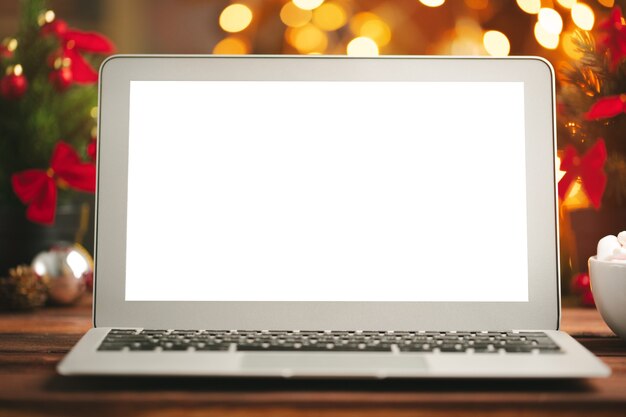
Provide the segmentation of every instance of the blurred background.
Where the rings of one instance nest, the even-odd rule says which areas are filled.
[[[367,56],[394,54],[411,55],[539,55],[551,61],[557,72],[558,175],[562,281],[564,291],[585,305],[593,305],[587,270],[587,259],[594,254],[599,238],[626,230],[626,23],[622,15],[625,0],[173,0],[1,0],[0,11],[0,147],[0,278],[10,267],[29,263],[38,252],[53,251],[57,242],[69,241],[70,247],[60,255],[78,252],[85,258],[81,265],[90,265],[93,239],[93,191],[95,183],[97,68],[103,58],[111,53],[212,54],[341,54]],[[86,176],[73,185],[50,170],[60,141],[66,141]],[[59,189],[59,200],[45,200],[45,210],[35,213],[32,195],[45,196],[24,173],[35,168],[50,187]],[[10,285],[16,285],[29,269],[12,269]],[[84,266],[77,276],[90,269]]]
[[[104,33],[114,42],[119,53],[242,53],[265,54],[309,53],[346,54],[351,40],[361,37],[373,40],[374,45],[366,41],[352,45],[355,53],[403,54],[520,55],[536,54],[547,57],[555,64],[569,57],[576,57],[576,51],[569,39],[574,28],[591,29],[597,21],[609,12],[616,0],[447,0],[330,0],[243,0],[235,2],[199,0],[50,0],[47,5],[72,26]],[[17,31],[20,2],[16,0],[4,0],[0,5],[0,37],[10,36]]]

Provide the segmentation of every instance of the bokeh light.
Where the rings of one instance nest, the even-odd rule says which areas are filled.
[[[362,12],[357,14],[350,20],[350,29],[355,36],[360,37],[367,37],[374,41],[380,47],[387,45],[391,39],[391,30],[387,24],[379,17],[375,14],[370,12]]]
[[[538,14],[541,8],[541,0],[517,0],[517,3],[520,8],[520,9],[529,14]]]
[[[305,25],[311,21],[312,16],[312,12],[309,10],[304,10],[298,7],[292,2],[288,2],[281,8],[280,15],[281,21],[286,25],[290,27],[300,27]]]
[[[615,2],[614,0],[598,0],[598,2],[602,5],[606,7],[613,7]]]
[[[562,18],[559,13],[555,10],[551,8],[541,8],[538,14],[538,22],[545,31],[551,34],[555,34],[556,35],[560,34],[563,28],[563,22]]]
[[[510,43],[507,37],[502,32],[491,30],[485,33],[483,37],[483,44],[486,50],[490,55],[495,56],[507,56],[510,51]]]
[[[430,7],[438,7],[444,4],[445,2],[445,0],[418,0],[424,5]]]
[[[573,41],[572,37],[574,33],[562,33],[562,48],[566,55],[573,59],[580,59],[583,55],[582,53]]]
[[[572,8],[573,5],[576,4],[577,0],[557,0],[558,4],[565,8],[569,9]]]
[[[375,41],[365,36],[361,36],[353,39],[348,43],[347,48],[347,55],[352,56],[375,56],[379,54],[378,47]]]
[[[304,10],[312,10],[320,6],[324,1],[325,0],[293,0],[293,3],[298,7]]]
[[[330,2],[322,4],[322,5],[313,11],[313,23],[321,29],[328,31],[333,31],[338,29],[347,23],[347,14],[343,7],[337,3]]]
[[[311,23],[306,25],[298,28],[289,28],[286,33],[287,41],[298,50],[298,52],[307,54],[314,53],[324,53],[328,45],[328,37],[326,33]]]
[[[242,4],[231,4],[224,9],[220,15],[219,20],[219,25],[224,31],[233,33],[242,31],[250,25],[253,17],[252,11],[246,6]]]
[[[581,3],[577,3],[571,8],[571,13],[572,19],[576,25],[580,28],[584,30],[590,30],[594,27],[595,18],[593,10],[587,4]]]
[[[214,46],[213,51],[214,54],[230,55],[245,54],[249,53],[249,47],[247,43],[243,40],[237,37],[231,36],[223,39]]]
[[[540,45],[547,49],[557,49],[559,42],[559,35],[551,33],[545,31],[541,24],[537,22],[534,28],[534,34],[537,41]]]

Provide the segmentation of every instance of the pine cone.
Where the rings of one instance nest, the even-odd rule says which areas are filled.
[[[8,277],[0,277],[0,309],[7,310],[24,310],[37,308],[44,305],[48,296],[48,288],[44,279],[36,275],[32,268],[25,265],[21,265],[11,269],[10,268]]]

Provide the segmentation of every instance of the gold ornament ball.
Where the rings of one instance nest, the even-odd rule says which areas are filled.
[[[93,260],[87,251],[81,246],[77,244],[61,243],[53,246],[50,250],[41,252],[32,260],[32,267],[36,274],[46,279],[48,283],[49,300],[57,304],[66,305],[71,304],[77,301],[85,291],[86,287],[86,277],[93,272]]]

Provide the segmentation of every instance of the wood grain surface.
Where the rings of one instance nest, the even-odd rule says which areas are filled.
[[[236,416],[316,416],[320,415],[357,416],[434,416],[447,415],[514,416],[573,415],[626,416],[626,343],[615,337],[603,322],[595,309],[564,308],[561,328],[573,335],[612,368],[613,374],[610,378],[575,381],[556,381],[534,380],[529,381],[389,380],[309,380],[186,378],[69,378],[56,375],[55,365],[91,325],[90,303],[87,298],[75,307],[52,307],[29,313],[0,313],[0,416],[80,416],[154,415],[159,416],[231,415]]]

